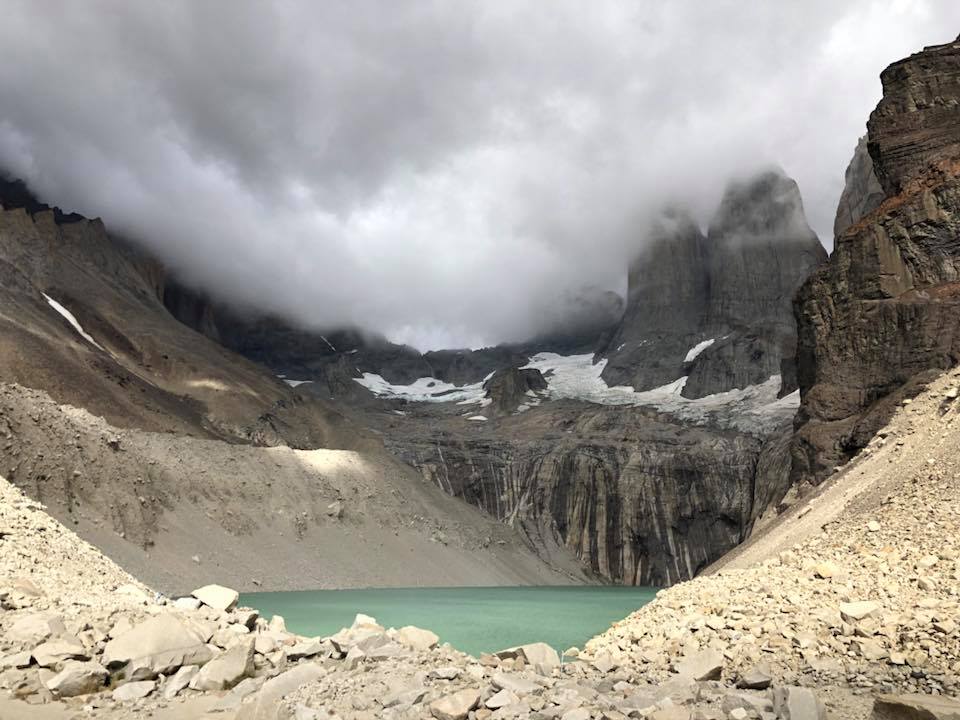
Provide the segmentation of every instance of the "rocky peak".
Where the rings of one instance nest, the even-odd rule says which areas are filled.
[[[825,259],[825,251],[805,218],[801,196],[797,183],[779,169],[765,171],[748,179],[731,182],[710,224],[708,238],[711,249],[711,271],[710,323],[718,333],[740,325],[767,323],[783,326],[786,332],[792,332],[791,298],[810,270]]]
[[[806,221],[797,184],[777,169],[771,169],[729,184],[705,237],[690,215],[673,207],[653,224],[646,243],[630,268],[628,301],[622,322],[604,351],[609,360],[602,377],[610,384],[629,384],[639,390],[650,390],[687,375],[682,395],[692,398],[757,384],[780,372],[781,360],[793,356],[796,337],[790,302],[795,291],[810,271],[825,259],[826,253]]]
[[[890,65],[881,74],[883,97],[868,120],[869,149],[880,184],[888,196],[898,195],[908,180],[924,173],[931,164],[960,159],[960,135],[957,130],[960,113],[960,41],[929,48]]]
[[[867,146],[867,137],[863,136],[859,140],[852,158],[845,172],[845,185],[839,203],[834,224],[834,237],[838,236],[879,206],[886,196],[877,178]]]
[[[960,110],[960,43],[931,47],[889,66],[881,75],[884,95],[869,120],[867,145],[879,182],[888,197],[878,208],[839,235],[830,262],[810,278],[797,296],[798,349],[797,362],[802,401],[792,450],[794,478],[819,481],[858,452],[883,425],[900,400],[915,392],[930,375],[960,362],[960,240]]]

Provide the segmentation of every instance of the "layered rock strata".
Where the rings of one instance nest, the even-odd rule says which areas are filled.
[[[830,262],[811,277],[798,294],[795,307],[799,334],[797,361],[802,400],[793,452],[794,477],[820,481],[867,443],[899,400],[916,392],[928,373],[953,366],[960,358],[960,227],[956,216],[960,203],[960,112],[960,43],[933,47],[892,65],[881,74],[884,94],[868,123],[868,145],[877,177],[887,196],[882,204],[838,235]]]

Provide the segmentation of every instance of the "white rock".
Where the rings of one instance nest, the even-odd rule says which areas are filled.
[[[193,611],[199,609],[202,604],[200,600],[192,596],[187,596],[175,599],[172,604],[176,609],[187,611]]]
[[[120,686],[113,691],[112,696],[115,701],[120,702],[130,702],[141,699],[149,695],[156,687],[156,681],[142,681],[130,682]]]
[[[164,613],[149,619],[107,643],[101,660],[108,668],[117,669],[126,664],[125,675],[128,680],[154,679],[158,674],[167,674],[185,665],[201,665],[211,659],[212,651],[205,643],[206,639],[195,629],[173,614]]]
[[[88,653],[80,641],[74,637],[62,636],[59,638],[47,641],[33,649],[31,654],[40,667],[59,668],[65,660],[89,660]]]
[[[433,632],[413,626],[404,626],[398,632],[398,638],[399,642],[418,651],[424,651],[436,647],[439,642],[439,637]]]
[[[222,690],[231,688],[245,678],[253,675],[255,669],[254,662],[254,644],[252,639],[245,639],[230,649],[215,658],[202,667],[190,682],[189,686],[193,689],[206,691],[213,690]]]
[[[239,599],[239,593],[232,589],[216,584],[211,584],[194,590],[191,594],[206,605],[222,611],[232,610],[236,605]]]
[[[189,683],[198,672],[200,668],[196,665],[182,667],[166,680],[162,690],[162,696],[166,699],[171,699],[178,695],[180,691],[187,687]]]
[[[440,698],[430,704],[430,713],[438,720],[465,720],[469,714],[480,702],[480,690],[470,688]]]
[[[60,697],[72,697],[99,691],[104,685],[109,676],[108,671],[100,664],[96,662],[87,662],[67,661],[61,671],[50,677],[44,683],[49,690]]]

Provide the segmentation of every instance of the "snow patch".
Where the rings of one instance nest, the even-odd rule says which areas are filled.
[[[472,415],[474,416],[469,416],[467,419],[471,421],[486,421],[489,419],[485,416],[481,415]]]
[[[354,378],[355,382],[365,387],[379,397],[395,398],[415,402],[455,402],[460,405],[475,404],[485,407],[492,401],[485,397],[483,385],[494,373],[491,373],[478,383],[457,386],[432,377],[422,377],[408,385],[391,384],[378,374],[364,373],[361,378]]]
[[[684,359],[684,362],[690,362],[700,355],[703,351],[714,343],[716,339],[712,338],[696,344],[696,345],[689,350]]]
[[[310,380],[296,380],[284,379],[283,381],[291,387],[298,387],[299,385],[311,383],[314,381]]]
[[[321,335],[320,336],[320,337],[330,348],[333,352],[337,352],[337,350],[334,346],[325,336]]]
[[[64,318],[67,320],[76,331],[80,335],[91,344],[102,351],[106,352],[105,348],[95,341],[93,337],[86,332],[81,326],[73,314],[62,305],[46,294],[42,293],[49,305]]]

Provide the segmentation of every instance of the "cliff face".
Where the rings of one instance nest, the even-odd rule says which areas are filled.
[[[863,135],[858,142],[854,154],[845,172],[845,185],[839,203],[834,223],[834,237],[838,237],[849,227],[855,224],[878,207],[885,198],[885,193],[877,178],[867,146],[867,137]]]
[[[780,372],[782,360],[794,356],[795,332],[790,299],[807,275],[827,257],[805,218],[797,183],[775,170],[729,185],[704,237],[691,217],[672,209],[659,223],[630,269],[627,309],[604,354],[609,360],[603,376],[610,384],[628,384],[640,390],[655,388],[685,376],[684,397],[695,398],[757,384]]]
[[[799,332],[798,363],[802,400],[792,452],[794,477],[819,481],[863,447],[901,398],[916,391],[929,372],[954,366],[960,356],[960,113],[960,43],[934,47],[893,64],[881,74],[884,95],[868,124],[868,146],[877,177],[888,196],[881,205],[839,234],[831,260],[807,282],[798,295],[795,307]],[[847,194],[855,197],[858,191],[854,185]]]
[[[687,425],[642,408],[613,408],[566,402],[553,404],[500,419],[497,426],[453,434],[448,423],[417,424],[409,415],[384,433],[389,450],[421,471],[426,479],[502,521],[522,529],[537,546],[567,546],[590,570],[616,583],[663,586],[689,578],[748,536],[757,517],[786,494],[788,474],[767,449],[789,434],[789,422],[768,441],[742,433]]]

